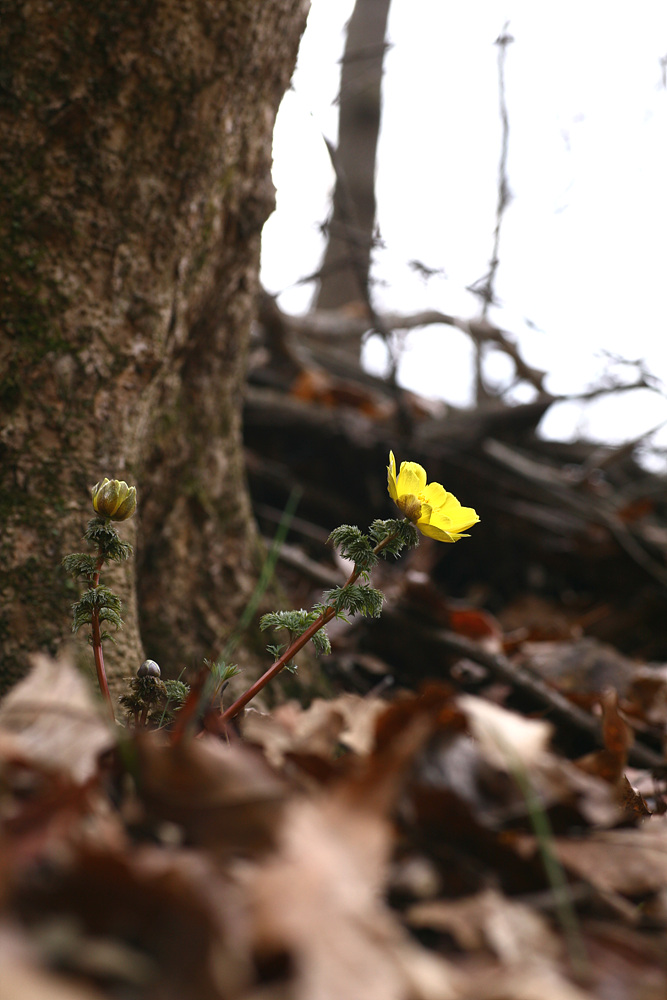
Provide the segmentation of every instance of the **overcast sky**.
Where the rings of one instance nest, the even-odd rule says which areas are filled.
[[[649,0],[637,4],[561,1],[557,4],[494,0],[459,5],[441,0],[392,0],[385,72],[377,184],[379,226],[386,249],[377,252],[374,272],[378,304],[405,311],[430,307],[472,318],[479,313],[479,302],[465,288],[486,274],[494,229],[500,137],[496,39],[506,22],[515,41],[507,50],[506,95],[510,120],[509,182],[513,198],[504,220],[496,289],[501,305],[489,317],[517,337],[528,362],[549,371],[548,388],[559,393],[583,391],[601,375],[605,352],[645,360],[654,374],[667,382],[667,320],[663,296],[667,277],[667,3]],[[278,208],[264,229],[263,281],[288,311],[305,311],[313,290],[294,283],[317,268],[324,247],[317,225],[326,218],[334,179],[321,134],[336,140],[338,64],[353,0],[314,0],[293,86],[279,114],[274,147]],[[410,335],[399,376],[405,386],[459,405],[471,402],[471,348],[465,336],[442,325]],[[638,435],[667,418],[666,397],[640,391],[612,401],[554,407],[542,430],[550,436],[581,434],[617,441]],[[444,273],[425,283],[408,264],[414,258]],[[380,369],[384,358],[377,337],[366,346],[366,363]],[[504,378],[505,362],[498,358],[496,376]],[[667,430],[653,440],[667,448]]]

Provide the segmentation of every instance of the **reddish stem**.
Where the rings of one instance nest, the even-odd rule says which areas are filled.
[[[175,746],[182,741],[189,726],[196,720],[199,709],[206,680],[208,676],[206,670],[202,668],[192,683],[185,702],[176,714],[171,733],[171,741]]]
[[[96,669],[99,686],[103,696],[108,706],[112,721],[115,723],[115,716],[110,691],[108,685],[104,664],[102,646],[99,616],[99,609],[94,608],[91,615],[92,641]]]
[[[116,720],[104,665],[99,613],[99,608],[93,607],[91,615],[92,645],[98,681],[103,697],[107,704],[111,719],[114,724]],[[99,553],[96,568],[92,583],[93,588],[97,588],[104,559],[103,555]]]
[[[261,677],[256,681],[228,708],[220,715],[220,723],[222,727],[239,713],[283,668],[303,646],[305,646],[315,633],[334,617],[335,612],[333,608],[327,608],[308,628],[303,634],[296,638],[283,653]]]
[[[221,715],[219,721],[220,728],[224,730],[226,723],[230,721],[243,710],[248,703],[262,690],[307,643],[313,636],[335,616],[335,608],[327,607],[320,615],[301,635],[296,638],[264,674],[256,681],[228,708]],[[355,583],[363,571],[356,566],[345,583],[343,589],[347,588]],[[373,551],[376,555],[385,548],[396,536],[392,533],[374,547]]]

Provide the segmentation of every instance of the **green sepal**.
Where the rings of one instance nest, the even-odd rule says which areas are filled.
[[[107,518],[97,516],[90,520],[83,537],[96,546],[104,559],[119,562],[126,560],[132,555],[133,549],[130,543],[121,540],[116,530]]]

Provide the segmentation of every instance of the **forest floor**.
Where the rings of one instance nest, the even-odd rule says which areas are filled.
[[[90,689],[70,664],[38,658],[33,673],[0,704],[0,998],[257,1000],[663,1000],[667,994],[667,799],[664,743],[667,724],[667,660],[665,482],[641,469],[633,452],[540,442],[534,427],[549,403],[442,413],[374,382],[316,369],[286,372],[257,348],[244,415],[249,479],[258,521],[269,543],[296,487],[301,500],[278,550],[278,576],[291,607],[309,607],[348,573],[325,539],[341,521],[362,526],[391,514],[385,470],[390,447],[400,460],[415,460],[482,517],[467,539],[449,546],[426,540],[400,562],[381,562],[371,581],[385,593],[385,611],[378,621],[333,622],[331,656],[317,662],[317,697],[260,699],[221,737],[196,726],[179,730],[110,726]]]

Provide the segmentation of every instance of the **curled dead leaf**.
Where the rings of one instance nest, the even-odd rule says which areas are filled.
[[[367,756],[375,744],[375,725],[378,718],[387,708],[386,702],[378,698],[364,697],[348,693],[331,700],[316,698],[306,710],[293,701],[276,708],[270,715],[248,710],[242,722],[242,731],[245,738],[262,746],[269,762],[275,767],[281,767],[287,754],[311,754],[331,759],[341,745],[358,755]]]
[[[32,763],[44,769],[56,772],[82,784],[97,770],[99,754],[113,746],[115,735],[90,685],[69,659],[54,660],[40,653],[34,657],[31,672],[7,694],[0,704],[0,758],[20,757],[24,763]]]

